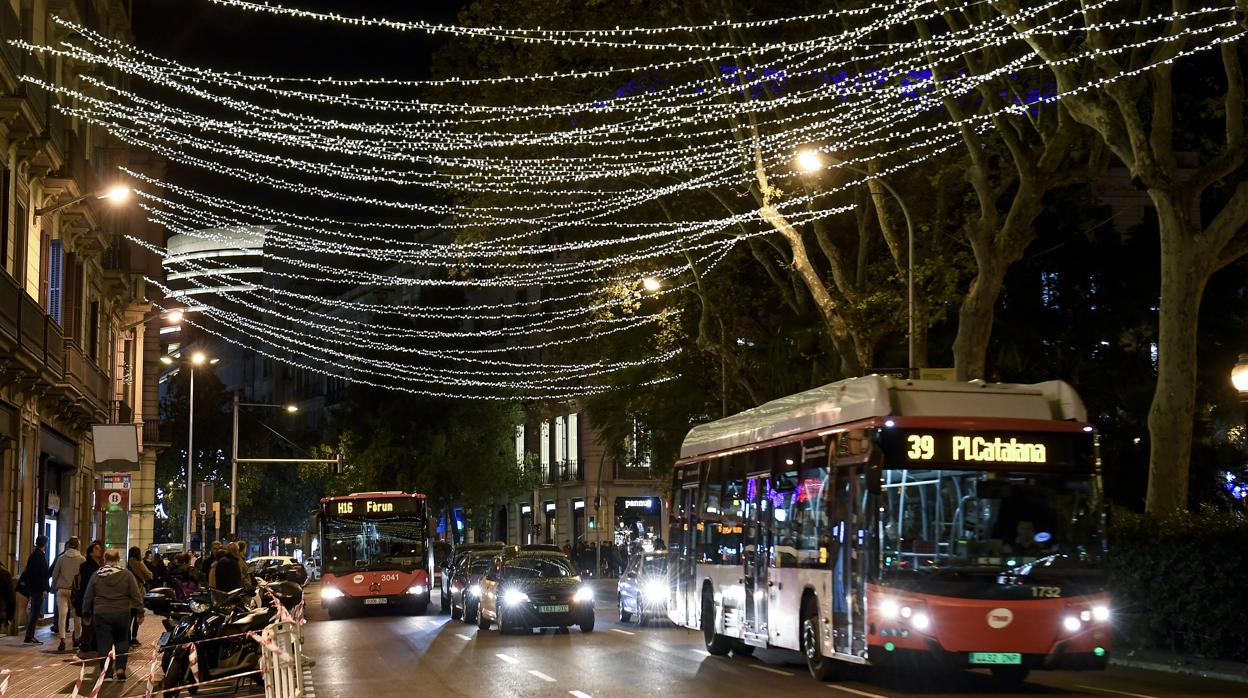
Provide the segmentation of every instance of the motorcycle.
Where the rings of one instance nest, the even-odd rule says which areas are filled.
[[[156,614],[164,617],[162,621],[166,630],[161,636],[157,650],[164,673],[162,688],[170,698],[176,698],[182,686],[193,696],[199,689],[194,684],[258,671],[261,648],[247,633],[259,633],[279,615],[274,602],[291,611],[302,599],[302,589],[291,581],[268,585],[258,581],[257,591],[239,590],[227,593],[212,589],[198,591],[188,602],[177,602],[174,590],[166,588],[154,589],[145,596],[144,605]],[[198,656],[198,680],[193,674],[190,662],[190,646],[193,642]],[[253,682],[261,684],[260,675],[252,674]]]

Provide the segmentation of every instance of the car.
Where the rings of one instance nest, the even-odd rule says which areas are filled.
[[[480,591],[481,578],[493,567],[494,551],[479,550],[466,553],[465,557],[455,569],[450,583],[450,613],[452,619],[462,619],[468,623],[476,623]]]
[[[488,551],[495,554],[504,549],[505,544],[501,542],[482,542],[465,544],[458,546],[450,557],[440,570],[439,581],[441,591],[440,598],[441,610],[449,612],[451,608],[451,594],[450,583],[458,562],[465,558],[467,554],[480,551]]]
[[[621,622],[629,622],[635,618],[639,623],[644,622],[647,618],[666,617],[669,588],[667,576],[667,560],[664,553],[641,553],[633,557],[629,562],[617,585],[619,618]]]
[[[593,591],[582,580],[569,558],[561,552],[545,551],[525,551],[509,556],[500,555],[494,558],[492,567],[480,582],[481,590],[478,603],[477,624],[484,631],[496,623],[501,633],[524,631],[542,627],[557,627],[563,629],[577,624],[583,633],[592,632],[595,624]]]
[[[252,575],[269,582],[290,581],[302,585],[306,583],[309,575],[304,565],[292,557],[286,556],[264,556],[251,558],[246,562]]]

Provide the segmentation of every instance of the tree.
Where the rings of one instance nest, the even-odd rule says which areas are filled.
[[[1148,418],[1151,440],[1147,510],[1153,513],[1166,513],[1187,508],[1195,406],[1199,308],[1209,276],[1248,252],[1248,180],[1243,175],[1248,146],[1245,136],[1244,42],[1238,38],[1245,28],[1244,6],[1223,5],[1226,12],[1191,14],[1187,2],[1145,2],[1136,7],[1089,9],[1073,15],[1074,33],[1048,34],[1031,31],[1038,20],[1019,19],[1017,0],[993,0],[999,12],[1013,17],[1013,25],[1053,74],[1070,116],[1093,130],[1145,190],[1156,208],[1161,253],[1158,378]],[[1217,51],[1221,82],[1217,87],[1195,66],[1202,65],[1184,54]],[[1130,31],[1109,29],[1113,20],[1138,18],[1153,18]],[[1215,137],[1202,141],[1194,136],[1219,122]],[[1193,164],[1185,163],[1184,148],[1199,153]],[[1214,26],[1234,16],[1238,24]],[[1203,109],[1209,119],[1192,118]]]

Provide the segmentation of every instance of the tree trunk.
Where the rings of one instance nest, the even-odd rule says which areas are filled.
[[[1199,306],[1209,274],[1208,260],[1195,240],[1192,211],[1185,198],[1151,189],[1149,193],[1157,208],[1161,245],[1161,280],[1156,388],[1148,416],[1148,424],[1151,442],[1146,510],[1154,515],[1186,510],[1189,488],[1189,474],[1194,425],[1197,366],[1197,333]]]
[[[960,307],[958,328],[953,347],[957,381],[963,381],[985,378],[987,349],[991,336],[995,314],[995,307],[1003,284],[1008,262],[999,264],[994,254],[978,261],[976,274]]]

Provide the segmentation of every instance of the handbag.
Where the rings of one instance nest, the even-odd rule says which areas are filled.
[[[27,576],[25,571],[19,577],[15,587],[15,591],[29,598],[31,595],[27,586]]]

